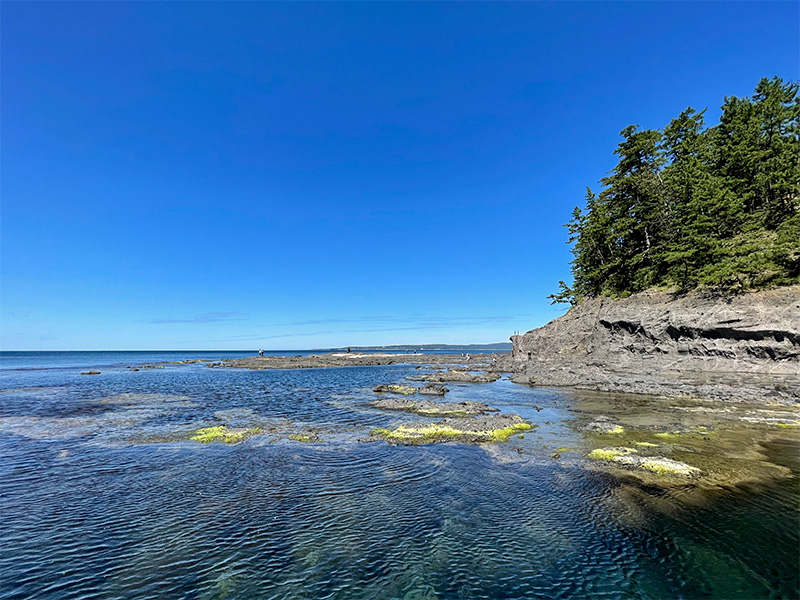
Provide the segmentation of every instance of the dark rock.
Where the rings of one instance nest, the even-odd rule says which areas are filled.
[[[791,404],[800,402],[800,286],[791,286],[725,298],[704,296],[696,292],[680,297],[664,292],[646,292],[623,299],[596,298],[588,300],[543,327],[513,337],[512,360],[516,373],[512,381],[543,386],[572,386],[583,389],[668,396],[685,396],[734,401],[765,401]]]
[[[439,403],[429,400],[415,400],[408,398],[383,398],[369,403],[372,407],[384,410],[396,410],[429,416],[443,416],[464,417],[497,411],[498,410],[483,403],[471,401],[448,403]]]
[[[431,382],[456,382],[479,383],[489,383],[497,380],[501,377],[496,373],[483,372],[481,373],[473,373],[465,371],[455,371],[449,370],[447,371],[438,371],[435,373],[424,376],[424,380]]]
[[[426,395],[431,395],[444,396],[450,390],[443,386],[430,383],[418,389],[418,393]]]
[[[417,388],[411,386],[401,385],[388,385],[382,384],[374,387],[373,391],[377,393],[391,393],[405,395],[412,395],[417,393]]]

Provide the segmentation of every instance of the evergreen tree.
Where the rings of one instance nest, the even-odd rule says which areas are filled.
[[[584,211],[577,207],[568,225],[574,258],[572,262],[573,286],[559,281],[560,292],[550,296],[553,302],[577,302],[596,295],[622,296],[660,285],[685,290],[697,287],[733,291],[767,286],[800,283],[800,102],[797,85],[776,78],[760,80],[752,98],[725,97],[719,125],[705,130],[704,112],[688,108],[660,131],[628,126],[621,133],[622,139],[614,153],[620,158],[616,167],[601,183],[604,187],[597,196],[587,188]]]

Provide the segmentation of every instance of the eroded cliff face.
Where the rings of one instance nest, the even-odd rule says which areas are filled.
[[[795,286],[725,298],[713,298],[695,294],[679,297],[663,292],[648,292],[620,300],[598,299],[589,300],[543,327],[511,338],[513,343],[512,358],[517,372],[516,381],[542,385],[572,385],[594,389],[622,391],[627,379],[630,391],[664,394],[715,396],[697,386],[724,385],[716,381],[727,381],[732,388],[749,386],[757,382],[775,392],[779,400],[800,400],[800,288]],[[741,393],[716,395],[728,399],[745,399]]]

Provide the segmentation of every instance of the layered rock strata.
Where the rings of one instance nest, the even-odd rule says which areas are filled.
[[[800,285],[724,298],[692,294],[680,296],[663,292],[647,292],[618,300],[599,298],[588,300],[543,327],[512,337],[515,382],[547,386],[571,386],[597,390],[702,397],[726,400],[790,403],[800,402]]]

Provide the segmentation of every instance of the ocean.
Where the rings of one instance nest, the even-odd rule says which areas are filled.
[[[695,404],[680,407],[661,401],[520,386],[505,378],[490,384],[448,384],[447,402],[475,400],[528,419],[535,428],[502,444],[469,445],[446,443],[402,447],[370,438],[370,430],[435,419],[370,407],[377,383],[405,383],[421,370],[412,365],[253,371],[174,362],[252,356],[244,352],[2,352],[0,367],[0,599],[192,599],[399,598],[406,599],[605,598],[795,598],[800,596],[799,443],[796,429],[755,425],[746,430],[727,421],[711,421]],[[696,462],[710,477],[663,484],[587,459],[590,448],[619,444],[605,434],[587,433],[585,424],[601,415],[617,418],[644,440],[644,423],[670,423],[687,415],[702,414],[709,432],[669,443],[670,456]],[[256,428],[261,432],[238,444],[200,443],[189,439],[198,428],[220,426]],[[707,453],[715,442],[726,466]],[[164,368],[130,370],[149,364]]]

